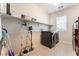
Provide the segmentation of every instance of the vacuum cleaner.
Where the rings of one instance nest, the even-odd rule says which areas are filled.
[[[35,48],[33,48],[32,37],[32,26],[29,26],[28,29],[29,33],[30,31],[31,39],[30,37],[31,46],[29,50],[30,51],[31,51]]]

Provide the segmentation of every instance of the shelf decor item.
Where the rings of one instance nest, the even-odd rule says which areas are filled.
[[[23,14],[21,14],[21,18],[25,18],[25,15]]]
[[[36,21],[36,19],[34,18],[31,19],[32,21]]]
[[[30,20],[33,18],[31,17],[26,15],[25,19]]]

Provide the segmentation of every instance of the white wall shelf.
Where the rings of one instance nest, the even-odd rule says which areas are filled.
[[[49,26],[53,26],[48,24],[47,24],[35,21],[33,21],[22,18],[10,15],[1,13],[1,17],[9,19],[18,19],[19,20],[28,22],[33,23],[41,24]]]

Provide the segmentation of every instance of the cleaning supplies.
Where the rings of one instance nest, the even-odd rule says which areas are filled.
[[[2,29],[2,47],[1,52],[1,56],[7,56],[8,55],[8,51],[6,39],[6,35],[7,31],[3,28]]]
[[[2,27],[2,32],[3,36],[2,34],[3,38],[3,47],[5,47],[9,50],[7,50],[8,52],[6,53],[10,56],[14,56],[14,51],[13,53],[11,42],[10,42],[8,33],[7,29]]]
[[[1,56],[7,56],[8,54],[7,42],[5,41],[3,41],[2,44]]]
[[[14,51],[13,53],[12,49],[8,49],[8,55],[10,56],[14,56]]]

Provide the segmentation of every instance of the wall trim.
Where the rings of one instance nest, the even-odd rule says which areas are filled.
[[[72,42],[65,41],[61,41],[59,42],[64,43],[72,45]]]

